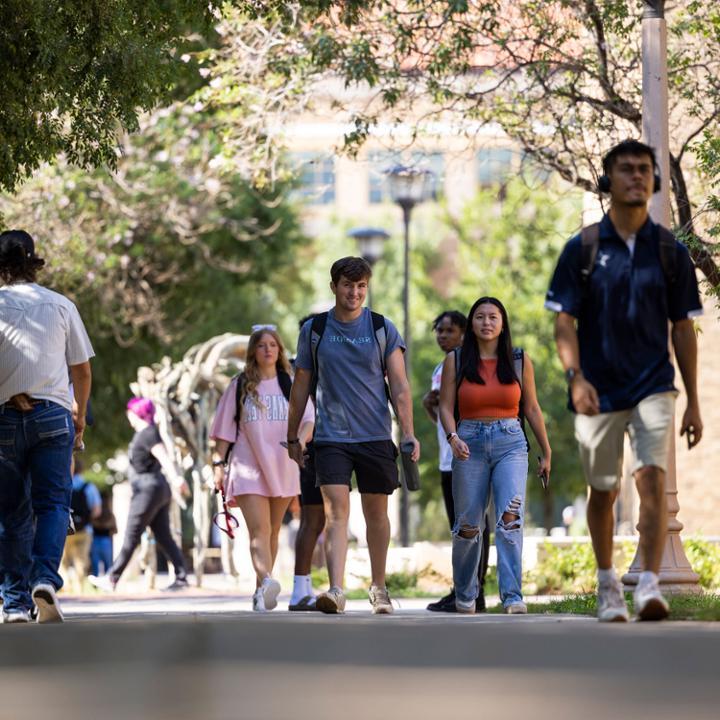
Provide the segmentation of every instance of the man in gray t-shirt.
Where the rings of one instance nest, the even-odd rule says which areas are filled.
[[[288,453],[300,466],[304,466],[303,449],[296,433],[316,374],[316,425],[314,439],[317,484],[321,488],[327,520],[325,540],[331,589],[317,598],[316,608],[327,613],[342,612],[346,603],[343,591],[351,476],[355,474],[367,527],[367,538],[371,565],[372,583],[369,594],[374,613],[392,613],[392,608],[385,585],[385,567],[391,529],[386,509],[388,496],[399,486],[396,462],[397,451],[392,441],[392,427],[384,376],[386,371],[404,442],[414,443],[413,461],[419,458],[419,444],[414,435],[412,401],[403,358],[405,346],[395,326],[384,318],[384,355],[370,311],[363,307],[372,270],[363,258],[347,257],[335,262],[331,269],[331,287],[336,299],[335,307],[329,312],[321,335],[313,337],[313,321],[308,321],[301,330],[296,357],[296,373],[291,394],[288,427]]]

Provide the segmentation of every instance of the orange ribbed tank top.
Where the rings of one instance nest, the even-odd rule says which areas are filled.
[[[503,418],[515,418],[519,416],[519,404],[522,390],[517,382],[505,385],[500,383],[497,376],[497,359],[486,359],[479,362],[479,372],[486,384],[482,385],[463,379],[458,390],[458,407],[460,419],[475,419],[484,417]]]

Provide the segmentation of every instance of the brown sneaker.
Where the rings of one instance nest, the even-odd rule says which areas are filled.
[[[342,589],[337,587],[331,587],[328,591],[317,596],[315,607],[320,611],[327,614],[339,614],[343,613],[345,609],[346,599]]]
[[[379,587],[373,584],[369,591],[369,600],[372,606],[372,614],[392,614],[394,609],[390,600],[388,592],[386,587]]]

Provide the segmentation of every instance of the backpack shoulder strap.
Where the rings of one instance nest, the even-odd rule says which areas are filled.
[[[384,316],[378,313],[371,311],[371,316],[374,334],[378,347],[383,374],[385,374],[386,370],[385,356],[387,347],[387,333]]]
[[[587,286],[594,267],[599,245],[599,237],[600,223],[596,223],[583,227],[581,233],[581,259],[580,270],[581,282],[583,286]]]
[[[659,252],[663,273],[668,286],[675,282],[676,276],[676,263],[677,249],[675,236],[669,229],[661,225],[658,225],[659,241]]]
[[[309,340],[310,344],[310,352],[312,360],[312,376],[310,392],[311,396],[315,399],[318,381],[318,348],[323,336],[327,324],[328,312],[323,312],[314,316],[311,322],[311,327]]]
[[[282,392],[286,400],[289,401],[293,381],[291,376],[283,370],[277,372],[278,378],[278,382],[280,386]]]
[[[232,379],[237,381],[235,391],[235,414],[234,419],[238,428],[239,433],[239,425],[242,413],[241,402],[242,391],[245,380],[245,372],[240,372]]]
[[[313,365],[313,372],[317,375],[317,358],[318,346],[324,333],[326,326],[329,313],[325,312],[316,315],[312,320],[310,335],[311,353]]]
[[[515,373],[519,381],[520,386],[522,391],[523,384],[524,362],[524,350],[521,348],[513,348],[513,365]]]

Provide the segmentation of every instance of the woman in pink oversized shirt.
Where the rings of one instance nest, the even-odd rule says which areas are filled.
[[[224,487],[226,495],[232,497],[240,508],[248,528],[252,563],[257,577],[256,590],[253,597],[253,610],[261,612],[275,608],[281,585],[271,576],[278,549],[278,537],[283,517],[293,497],[299,494],[299,468],[288,456],[287,449],[280,444],[287,438],[288,404],[279,381],[279,375],[289,376],[290,368],[281,339],[274,329],[264,328],[252,333],[248,345],[246,365],[242,374],[232,382],[220,399],[210,434],[215,443],[214,456],[224,459],[230,445],[234,443],[227,465],[215,463],[215,483],[218,490]],[[309,401],[299,435],[303,447],[313,435],[314,411]],[[236,420],[237,382],[241,383],[239,424]]]

